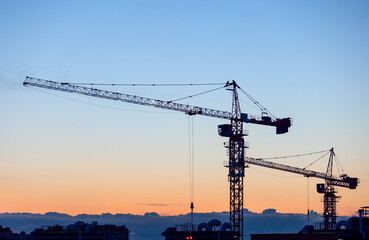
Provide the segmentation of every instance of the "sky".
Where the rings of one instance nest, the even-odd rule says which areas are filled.
[[[288,134],[276,135],[273,127],[244,125],[249,131],[247,157],[274,157],[314,152],[334,148],[339,161],[350,176],[360,178],[360,184],[356,190],[338,188],[338,195],[342,197],[337,205],[338,215],[354,215],[358,208],[369,205],[369,168],[368,157],[369,129],[367,125],[369,114],[369,14],[369,3],[365,1],[199,1],[22,1],[0,0],[0,187],[1,191],[0,212],[26,212],[33,213],[58,212],[70,214],[133,213],[156,212],[163,216],[189,213],[190,208],[189,147],[189,118],[186,114],[118,102],[22,86],[26,76],[62,82],[108,83],[223,83],[233,80],[277,117],[291,117],[294,122]],[[217,136],[217,125],[228,123],[224,120],[194,115],[194,196],[195,212],[229,211],[229,184],[227,180],[227,169],[222,164],[228,159],[222,143],[228,139]],[[282,213],[304,213],[309,208],[319,213],[323,212],[322,195],[316,194],[315,185],[324,181],[264,168],[253,166],[246,169],[244,207],[254,212],[261,212],[267,208],[273,208]],[[101,87],[108,90],[165,100],[171,100],[209,90],[215,86],[179,87],[121,87],[107,88]],[[231,94],[222,89],[179,102],[221,110],[231,111]],[[281,163],[304,168],[321,156],[315,155],[308,157],[277,160]],[[261,111],[240,92],[241,112],[260,115]],[[313,170],[325,172],[329,158],[324,158],[312,166]]]

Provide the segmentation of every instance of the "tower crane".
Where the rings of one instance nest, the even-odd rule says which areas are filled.
[[[336,192],[334,186],[343,187],[351,189],[356,189],[359,182],[359,178],[350,177],[346,174],[341,174],[340,177],[333,176],[333,161],[335,154],[333,148],[330,148],[330,154],[326,173],[317,172],[303,168],[294,167],[274,162],[266,161],[260,158],[254,158],[246,157],[245,162],[247,164],[255,165],[274,169],[289,172],[303,175],[305,177],[313,177],[323,179],[325,180],[325,184],[317,184],[317,192],[323,194],[324,194],[323,203],[324,201],[323,226],[323,230],[334,230],[336,225],[336,203],[338,198],[335,194]]]
[[[274,118],[264,115],[260,117],[255,117],[241,112],[237,90],[240,88],[235,81],[227,82],[224,87],[231,91],[233,96],[232,103],[232,112],[217,110],[184,104],[178,103],[171,101],[166,101],[131,95],[115,92],[80,86],[76,84],[72,84],[63,82],[58,82],[40,79],[27,76],[23,83],[24,86],[30,86],[84,95],[94,97],[130,103],[183,112],[190,115],[200,115],[230,120],[230,124],[218,125],[218,131],[219,135],[229,138],[229,169],[228,180],[230,183],[230,222],[233,230],[239,235],[239,239],[243,240],[243,185],[245,162],[245,145],[243,137],[247,134],[243,130],[243,123],[249,123],[276,127],[276,134],[281,134],[286,133],[291,125],[291,118]]]

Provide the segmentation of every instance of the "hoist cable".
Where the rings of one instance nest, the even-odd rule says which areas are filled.
[[[337,155],[335,155],[335,160],[338,166],[341,168],[342,174],[346,174],[346,172],[342,166],[340,160],[339,162],[339,157],[338,159]],[[339,169],[338,167],[338,171],[341,171]]]
[[[192,95],[176,99],[169,101],[168,102],[168,103],[177,101],[185,99],[190,98],[204,94],[218,90],[225,87],[226,86],[221,86],[223,87],[220,87],[206,91],[202,92]]]
[[[189,167],[190,185],[190,201],[193,202],[194,200],[194,141],[193,122],[193,118],[190,114],[188,117],[189,141]]]
[[[334,158],[334,162],[335,162],[337,166],[337,170],[340,177],[343,173],[344,175],[344,171],[342,169],[341,171],[342,167],[341,168],[340,170],[340,165],[338,161],[337,162],[337,158]]]
[[[309,204],[310,206],[310,201],[309,196],[310,196],[309,181],[309,177],[307,177],[307,209],[308,223],[309,225],[310,219],[310,209]]]
[[[225,83],[184,83],[174,84],[166,83],[162,84],[158,83],[148,84],[141,84],[123,83],[64,83],[67,84],[79,85],[102,86],[133,86],[144,87],[163,86],[167,87],[184,86],[200,86],[219,85],[225,85]]]
[[[326,156],[329,152],[326,153],[322,156],[318,158],[318,159],[311,163],[307,166],[302,169],[305,169],[309,167],[321,159]]]
[[[188,120],[188,126],[189,134],[188,132],[189,138],[189,166],[190,186],[190,200],[191,218],[191,227],[193,231],[193,219],[194,199],[194,140],[193,121],[193,116],[189,115]]]
[[[240,90],[252,101],[255,105],[259,107],[259,108],[262,112],[266,112],[267,113],[275,119],[277,119],[274,115],[263,106],[255,99],[245,91],[241,88],[239,87]]]
[[[241,99],[238,100],[243,103],[256,110],[260,110],[259,109],[258,107],[254,107],[256,106],[251,104],[250,103],[245,101]]]
[[[314,152],[303,154],[292,155],[277,157],[261,158],[259,158],[265,160],[276,159],[283,159],[288,158],[299,157],[311,155],[327,152],[327,153],[331,150],[326,150],[322,151]]]

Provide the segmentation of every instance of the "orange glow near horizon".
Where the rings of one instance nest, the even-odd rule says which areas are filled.
[[[2,203],[0,207],[0,212],[24,212],[35,213],[58,212],[72,215],[85,214],[100,214],[104,213],[119,214],[133,214],[142,215],[148,212],[155,212],[162,216],[185,214],[190,213],[187,179],[177,178],[175,182],[166,181],[162,178],[137,180],[135,184],[119,179],[112,180],[112,175],[99,176],[110,180],[108,185],[104,182],[97,181],[93,182],[93,178],[82,175],[85,181],[75,182],[70,179],[51,178],[47,175],[42,178],[30,177],[27,182],[22,179],[6,176],[11,180],[2,191]],[[245,190],[244,207],[250,211],[259,213],[268,208],[273,208],[282,213],[306,213],[307,207],[306,178],[301,177],[293,178],[282,178],[264,177],[264,181],[260,181],[260,176],[255,172],[249,171],[245,183]],[[199,183],[195,185],[195,212],[216,212],[229,211],[229,193],[226,175],[223,171],[223,178],[214,178],[210,184],[206,184],[203,180],[198,180]],[[356,197],[364,192],[360,188],[356,190],[340,189],[338,195],[344,196],[337,204],[338,215],[353,215],[361,205],[368,204]],[[317,181],[310,181],[310,210],[322,213],[321,195],[315,192],[315,185]],[[369,193],[364,194],[369,200]],[[361,188],[366,188],[365,184]]]

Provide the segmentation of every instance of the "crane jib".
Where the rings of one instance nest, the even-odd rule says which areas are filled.
[[[354,178],[346,176],[341,178],[337,177],[327,177],[327,174],[306,169],[302,168],[294,167],[278,163],[262,160],[264,159],[259,159],[251,158],[248,157],[245,159],[245,163],[275,169],[293,173],[300,174],[306,177],[312,177],[324,179],[330,183],[332,185],[349,188],[350,189],[356,189],[356,188],[358,184],[358,178]]]
[[[186,104],[177,103],[170,101],[166,101],[154,99],[132,95],[109,91],[75,85],[67,83],[57,82],[35,78],[27,77],[23,83],[23,85],[27,86],[31,86],[61,91],[85,95],[94,97],[107,99],[142,105],[171,110],[183,112],[190,115],[196,115],[196,114],[219,118],[228,119],[232,118],[230,112],[198,107]]]
[[[166,101],[133,95],[85,87],[68,83],[52,81],[29,77],[27,76],[23,84],[25,86],[31,86],[79,94],[100,98],[113,100],[142,105],[171,110],[183,112],[190,115],[200,115],[224,119],[232,120],[232,114],[231,112],[212,109],[178,103],[170,101]],[[240,121],[247,123],[272,126],[276,126],[276,134],[282,134],[288,132],[288,128],[292,125],[290,118],[286,118],[273,120],[269,117],[257,117],[242,113]]]

